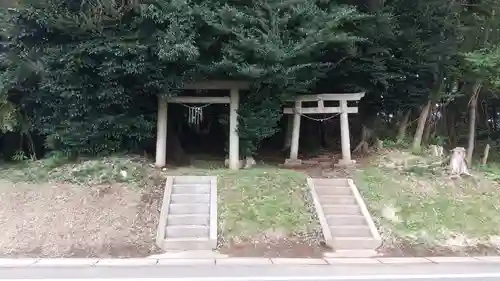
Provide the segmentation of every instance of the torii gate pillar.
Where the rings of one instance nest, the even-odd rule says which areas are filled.
[[[351,159],[350,136],[349,124],[348,119],[348,108],[346,100],[340,100],[340,119],[341,139],[342,159],[340,159],[338,165],[343,166],[348,166],[352,165],[356,162]]]
[[[340,113],[341,138],[342,154],[342,158],[337,165],[344,166],[348,166],[355,163],[351,157],[350,138],[348,116],[349,113],[358,113],[358,107],[348,107],[347,101],[358,101],[363,97],[365,93],[352,93],[350,94],[331,94],[309,95],[303,95],[296,98],[294,108],[284,108],[284,114],[293,114],[293,127],[290,151],[290,158],[285,160],[285,165],[294,165],[301,164],[301,160],[298,158],[298,154],[300,133],[300,126],[301,114],[331,114]],[[324,101],[339,101],[339,107],[324,107]],[[302,102],[309,102],[314,101],[318,102],[317,107],[302,108]]]

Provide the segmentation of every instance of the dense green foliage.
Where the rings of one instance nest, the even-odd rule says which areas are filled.
[[[398,74],[398,78],[394,85],[393,91],[389,91],[389,95],[401,102],[401,93],[407,98],[403,102],[405,108],[425,103],[429,97],[438,100],[442,92],[445,79],[450,77],[457,64],[458,37],[457,4],[451,3],[443,5],[443,1],[437,0],[410,1],[400,0],[393,0],[388,3],[388,9],[395,15],[398,26],[398,31],[392,47],[393,54],[397,59],[392,62]]]
[[[364,17],[352,7],[333,5],[321,7],[312,1],[296,1],[288,3],[281,1],[248,1],[247,3],[234,6],[227,4],[208,13],[209,8],[205,6],[204,15],[208,24],[218,32],[224,34],[229,38],[226,45],[221,48],[221,60],[210,65],[211,71],[217,73],[216,69],[222,69],[231,76],[254,82],[249,94],[243,96],[240,110],[241,122],[239,129],[244,154],[249,154],[256,150],[256,145],[263,139],[272,136],[276,131],[277,123],[281,117],[281,106],[296,93],[307,93],[313,89],[317,81],[324,76],[334,62],[323,60],[324,53],[331,49],[347,49],[360,39],[344,30],[342,25],[360,20]]]
[[[149,1],[143,2],[103,0],[82,1],[58,0],[45,0],[25,4],[9,18],[13,26],[9,31],[11,37],[10,54],[23,61],[30,61],[38,69],[30,69],[29,75],[38,81],[34,90],[11,91],[18,86],[4,86],[4,94],[20,96],[15,98],[30,115],[36,130],[46,137],[49,148],[71,152],[93,154],[136,148],[144,141],[153,137],[155,121],[155,95],[176,94],[185,82],[203,79],[237,79],[251,81],[254,87],[242,100],[240,133],[245,144],[244,152],[251,153],[259,141],[273,134],[280,115],[280,108],[284,100],[300,92],[307,92],[329,69],[331,62],[322,62],[322,54],[330,48],[344,48],[359,39],[343,29],[343,24],[363,18],[353,7],[334,5],[322,7],[311,1],[297,1],[286,4],[281,1],[249,1],[245,4],[207,1]],[[11,71],[6,71],[3,76],[11,81]]]
[[[191,76],[199,54],[192,31],[195,27],[195,22],[190,20],[191,8],[185,3],[170,4],[162,3],[140,6],[130,3],[116,5],[109,1],[55,1],[42,1],[28,6],[12,18],[17,21],[12,49],[20,55],[24,53],[31,54],[42,69],[38,75],[40,79],[38,91],[23,93],[20,101],[23,106],[31,108],[32,118],[36,129],[46,137],[50,148],[68,151],[93,154],[135,147],[154,133],[154,100],[147,97],[170,92]]]
[[[278,0],[218,1],[194,0],[20,0],[16,9],[2,10],[4,47],[1,51],[0,129],[4,132],[15,131],[43,136],[47,148],[73,154],[99,154],[143,148],[151,144],[155,134],[157,96],[184,94],[180,90],[185,83],[209,79],[251,81],[252,88],[241,96],[239,133],[242,141],[242,154],[254,154],[261,141],[275,134],[284,103],[298,94],[322,92],[343,92],[366,91],[367,95],[361,102],[362,123],[372,127],[377,117],[394,124],[393,118],[409,108],[418,117],[420,107],[430,101],[442,103],[441,109],[452,103],[459,109],[454,118],[460,121],[467,109],[466,98],[473,84],[483,80],[488,92],[494,91],[498,83],[497,2],[489,0],[452,1],[430,0],[359,0],[282,1]]]

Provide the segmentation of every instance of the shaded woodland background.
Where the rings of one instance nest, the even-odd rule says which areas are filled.
[[[178,90],[185,83],[202,79],[234,79],[252,81],[252,89],[242,97],[240,134],[243,155],[254,155],[267,150],[282,150],[287,121],[281,110],[287,100],[297,94],[367,92],[359,105],[359,114],[350,116],[353,148],[358,152],[368,152],[379,138],[398,142],[411,142],[415,150],[426,144],[438,144],[449,148],[460,146],[468,148],[468,161],[472,161],[473,153],[479,154],[487,143],[496,149],[499,129],[497,88],[500,84],[500,65],[498,0],[365,0],[349,1],[333,0],[301,1],[253,0],[246,1],[160,0],[21,0],[1,2],[2,36],[0,90],[0,140],[2,157],[7,161],[42,157],[48,153],[63,153],[71,157],[102,155],[119,152],[154,152],[157,96],[188,94]],[[183,128],[185,111],[181,108],[173,110],[169,134],[170,152],[207,147],[209,138],[222,155],[225,148],[227,119],[225,108],[206,109],[212,112],[212,131],[201,136]],[[301,150],[312,151],[322,147],[338,149],[339,127],[337,117],[322,123],[303,119]],[[182,163],[182,154],[175,158]]]

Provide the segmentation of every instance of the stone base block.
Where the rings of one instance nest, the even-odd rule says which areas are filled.
[[[338,163],[334,165],[336,166],[334,167],[342,168],[346,168],[354,166],[356,162],[355,160],[348,160],[340,159]]]
[[[289,167],[293,168],[294,167],[298,167],[302,166],[302,160],[298,159],[285,159],[285,163],[282,165],[285,167]]]

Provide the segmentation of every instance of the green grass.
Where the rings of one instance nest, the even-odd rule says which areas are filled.
[[[500,182],[500,164],[495,162],[485,165],[479,165],[477,168],[478,170],[482,172],[485,178],[491,181]]]
[[[488,244],[490,237],[500,235],[500,187],[498,183],[490,180],[496,176],[479,173],[476,180],[466,179],[451,179],[444,173],[436,172],[436,169],[428,169],[424,167],[412,166],[404,168],[395,166],[380,167],[373,165],[369,165],[357,174],[357,185],[381,228],[385,237],[389,243],[408,243],[415,247],[455,247],[457,237],[464,237],[470,247],[482,244]],[[377,161],[387,161],[381,159]]]
[[[249,239],[256,236],[266,235],[274,237],[284,235],[289,236],[306,234],[318,227],[317,223],[308,204],[310,202],[309,193],[307,189],[305,175],[297,172],[272,168],[256,168],[239,172],[224,171],[219,177],[219,182],[220,218],[222,231],[225,237],[237,237],[241,239]]]
[[[292,236],[300,236],[306,238],[319,229],[319,224],[315,216],[306,182],[306,175],[299,172],[268,166],[259,166],[246,170],[232,171],[225,168],[212,168],[216,165],[208,165],[213,169],[179,169],[168,172],[172,175],[180,175],[184,174],[195,175],[218,175],[219,220],[220,230],[225,238],[238,241],[251,240],[255,238],[267,237],[272,238]]]
[[[71,162],[64,158],[55,156],[44,159],[35,161],[24,161],[13,164],[5,164],[0,166],[0,178],[14,182],[26,182],[30,183],[51,182],[67,183],[85,186],[118,183],[123,183],[131,185],[138,186],[146,184],[147,176],[147,167],[148,163],[143,159],[139,158],[133,158],[124,156],[106,157],[98,159],[89,159],[76,162]]]
[[[258,166],[247,170],[231,171],[221,166],[220,163],[204,161],[196,163],[194,167],[163,170],[155,169],[151,163],[140,157],[115,156],[96,159],[90,159],[76,163],[71,163],[61,158],[56,156],[42,160],[21,162],[15,165],[6,165],[0,166],[0,178],[14,182],[43,182],[66,183],[82,186],[90,186],[119,183],[138,188],[145,188],[164,183],[166,176],[171,175],[218,175],[219,220],[220,230],[226,239],[243,240],[249,240],[259,237],[268,237],[306,235],[317,232],[319,227],[311,206],[305,174],[296,171],[280,169],[270,166]]]

